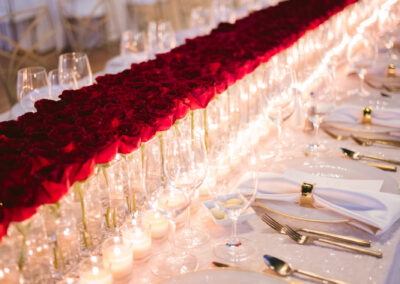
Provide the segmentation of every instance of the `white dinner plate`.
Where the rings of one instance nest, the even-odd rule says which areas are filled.
[[[285,281],[262,273],[230,269],[212,269],[208,270],[204,270],[191,273],[183,274],[173,278],[165,280],[158,284],[188,284],[186,283],[195,284],[249,284],[247,283],[256,284],[275,284],[288,283]]]
[[[383,180],[381,191],[396,194],[400,194],[399,186],[395,179],[387,173],[383,171],[358,162],[346,159],[334,158],[299,158],[279,162],[273,165],[274,172],[278,173],[282,173],[289,168],[324,177],[350,179],[362,179]],[[348,222],[349,219],[340,214],[324,208],[313,208],[303,207],[293,203],[280,201],[256,199],[259,206],[287,217],[309,221],[324,222]]]

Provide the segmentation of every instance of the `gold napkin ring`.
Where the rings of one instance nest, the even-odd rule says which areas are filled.
[[[389,64],[387,70],[387,77],[395,77],[395,71],[396,69],[395,64],[391,63],[393,64]]]
[[[364,107],[363,110],[362,124],[371,124],[371,120],[372,108],[368,107]]]
[[[300,206],[309,207],[313,207],[313,201],[314,201],[312,193],[314,186],[313,184],[303,182],[301,186],[301,190],[299,202]]]

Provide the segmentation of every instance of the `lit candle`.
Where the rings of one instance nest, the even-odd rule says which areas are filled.
[[[104,263],[110,267],[113,278],[123,278],[127,276],[131,273],[133,264],[133,252],[132,245],[129,240],[124,239],[119,237],[115,237],[108,239],[103,243],[102,247],[103,259]]]
[[[80,265],[80,284],[112,284],[113,278],[112,280],[112,275],[108,267],[103,264],[100,258],[93,256],[83,261]]]
[[[124,238],[128,240],[132,243],[133,253],[134,259],[144,259],[150,255],[151,243],[151,232],[150,227],[146,224],[141,224],[136,222],[136,220],[126,222],[122,228],[122,234]]]
[[[152,238],[157,239],[158,239],[162,238],[168,234],[169,226],[168,219],[167,221],[166,217],[161,214],[157,211],[150,210],[145,213],[144,218],[144,222],[150,225]]]

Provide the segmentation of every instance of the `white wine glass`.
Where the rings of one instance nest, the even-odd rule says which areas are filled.
[[[239,263],[245,261],[256,252],[256,247],[251,240],[238,235],[237,230],[239,216],[247,210],[254,200],[258,189],[258,175],[255,151],[250,146],[247,149],[246,162],[244,162],[243,167],[246,171],[236,175],[238,178],[230,176],[223,179],[214,187],[210,189],[210,193],[213,199],[215,208],[220,212],[228,217],[232,222],[232,233],[230,237],[217,241],[214,247],[214,254],[219,258],[232,263]]]
[[[307,80],[309,83],[304,92],[307,94],[304,100],[306,108],[305,113],[307,119],[312,123],[314,131],[314,137],[312,142],[306,145],[305,153],[313,156],[317,156],[329,150],[327,146],[319,140],[319,129],[324,117],[330,114],[334,110],[336,102],[336,93],[332,81],[332,74],[328,72],[310,72]]]
[[[357,91],[352,93],[362,96],[369,96],[369,92],[366,91],[363,87],[363,82],[368,69],[375,63],[377,57],[378,51],[377,47],[373,40],[368,36],[359,32],[357,35],[355,35],[349,44],[347,51],[347,59],[352,69],[358,74],[359,78],[359,86]]]
[[[59,77],[59,83],[63,89],[71,89],[75,90],[85,86],[91,85],[93,82],[93,77],[91,68],[88,57],[85,53],[77,52],[73,52],[59,55],[58,73]]]
[[[29,67],[18,70],[17,79],[17,97],[23,110],[27,112],[28,111],[34,112],[35,110],[34,104],[37,100],[44,99],[50,99],[49,86],[49,82],[46,70],[44,67],[38,67]]]

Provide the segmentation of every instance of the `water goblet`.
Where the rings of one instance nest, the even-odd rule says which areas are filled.
[[[274,155],[276,160],[283,159],[285,158],[285,154],[283,150],[283,133],[282,129],[284,121],[288,120],[294,112],[296,105],[296,101],[293,94],[294,80],[293,70],[283,66],[274,68],[267,72],[269,77],[267,78],[268,86],[265,92],[263,92],[263,96],[266,106],[264,109],[268,118],[277,126],[278,132],[278,144],[276,150],[272,152],[270,156]]]
[[[185,136],[179,135],[179,131],[174,132],[170,131],[164,138],[164,145],[165,161],[164,166],[167,179],[173,187],[187,193],[189,197],[189,204],[191,203],[197,189],[199,188],[206,178],[208,166],[207,155],[204,142],[204,136],[194,130],[191,135]],[[190,226],[190,207],[188,207],[186,214],[185,227],[177,237],[177,245],[184,248],[192,248],[200,246],[204,244],[208,241],[209,237],[205,232],[195,229]]]

